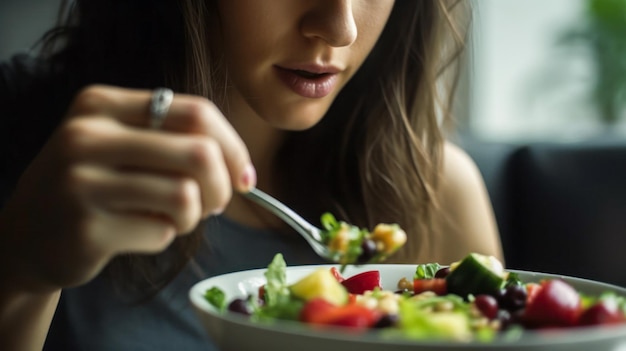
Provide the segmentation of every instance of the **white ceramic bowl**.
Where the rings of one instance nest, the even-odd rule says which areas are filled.
[[[242,316],[230,313],[221,314],[202,297],[206,290],[214,286],[220,287],[226,294],[228,300],[257,293],[259,287],[265,283],[264,269],[257,269],[218,276],[198,282],[191,288],[189,296],[194,307],[199,314],[206,330],[221,350],[230,351],[287,350],[310,351],[366,351],[383,350],[387,351],[466,350],[513,350],[536,351],[540,350],[595,351],[626,351],[626,325],[578,328],[556,332],[526,332],[516,341],[498,341],[490,343],[473,342],[467,343],[436,341],[419,341],[383,338],[377,333],[355,334],[340,330],[318,331],[300,323],[278,321],[271,325],[252,323]],[[403,277],[412,278],[416,265],[388,265],[349,266],[343,274],[347,277],[368,270],[380,270],[383,288],[394,291],[398,281]],[[516,271],[524,282],[536,282],[545,278],[563,278],[578,290],[588,294],[598,294],[605,291],[613,291],[626,297],[626,289],[611,285],[588,280],[538,273]],[[320,267],[331,267],[333,266],[295,266],[287,268],[287,282],[294,282]]]

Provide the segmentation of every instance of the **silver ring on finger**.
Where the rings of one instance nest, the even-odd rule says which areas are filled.
[[[155,129],[160,129],[163,124],[172,103],[174,94],[172,90],[168,88],[158,88],[153,91],[150,103],[150,128]]]

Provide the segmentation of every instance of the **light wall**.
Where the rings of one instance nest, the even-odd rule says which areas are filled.
[[[593,76],[589,63],[589,53],[583,50],[573,50],[556,44],[558,37],[568,28],[580,22],[584,8],[582,0],[474,0],[475,9],[473,61],[471,67],[469,89],[469,129],[478,137],[491,140],[551,140],[572,141],[594,137],[604,129],[595,119],[596,113],[587,99]]]

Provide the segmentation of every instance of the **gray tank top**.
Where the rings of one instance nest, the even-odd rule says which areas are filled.
[[[221,216],[212,218],[207,223],[206,234],[210,247],[201,248],[194,263],[190,263],[169,285],[154,298],[141,304],[130,304],[121,299],[105,279],[97,278],[84,286],[64,290],[52,324],[44,350],[133,351],[178,350],[217,350],[202,327],[188,300],[188,291],[193,284],[202,279],[221,274],[242,270],[266,267],[276,253],[281,252],[289,265],[323,263],[297,234],[291,236],[281,235],[268,231],[248,228]]]

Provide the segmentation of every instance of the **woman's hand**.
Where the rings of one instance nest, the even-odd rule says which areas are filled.
[[[208,100],[192,96],[176,95],[160,131],[148,128],[151,91],[129,90],[103,86],[91,86],[79,93],[70,107],[67,117],[23,175],[16,189],[0,215],[0,244],[5,268],[11,269],[10,277],[15,283],[34,291],[79,285],[91,279],[116,255],[122,253],[155,253],[165,249],[177,235],[188,233],[207,215],[221,212],[229,202],[233,190],[246,191],[255,184],[256,178],[246,146],[217,108]]]

